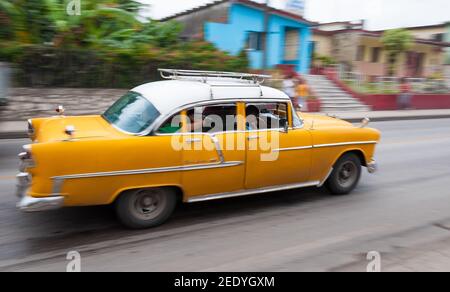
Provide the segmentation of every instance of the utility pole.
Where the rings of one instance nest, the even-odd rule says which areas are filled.
[[[264,30],[262,36],[263,34],[263,70],[266,70],[268,67],[268,48],[269,30],[269,26],[270,0],[266,0],[265,2],[264,13]]]

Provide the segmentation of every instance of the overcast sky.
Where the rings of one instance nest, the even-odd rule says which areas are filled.
[[[367,25],[369,29],[382,29],[406,26],[414,26],[435,24],[450,21],[450,0],[306,0],[306,18],[313,21],[324,22],[365,19],[368,21]],[[151,5],[146,14],[154,18],[159,18],[173,14],[191,8],[199,6],[205,3],[214,2],[213,0],[138,0],[144,3]],[[281,9],[286,1],[286,0],[271,0],[271,5]]]

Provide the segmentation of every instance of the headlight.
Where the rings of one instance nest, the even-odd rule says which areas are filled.
[[[32,159],[31,146],[29,145],[24,145],[23,148],[24,152],[20,153],[18,156],[20,160],[20,168],[19,168],[21,172],[26,172],[28,168],[35,167],[35,164],[33,158]]]
[[[361,121],[361,123],[360,128],[364,128],[368,126],[371,120],[367,117],[365,118]]]

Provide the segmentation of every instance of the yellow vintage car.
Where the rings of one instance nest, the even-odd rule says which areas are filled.
[[[160,69],[162,77],[167,80],[145,84],[133,89],[111,106],[102,116],[65,116],[63,106],[58,107],[59,116],[29,120],[29,134],[32,141],[19,156],[21,163],[18,183],[19,209],[28,212],[49,210],[64,207],[115,204],[119,221],[131,228],[146,228],[160,225],[168,219],[179,201],[188,203],[265,193],[274,191],[325,185],[332,194],[348,194],[357,186],[364,166],[372,173],[376,170],[375,148],[380,139],[380,132],[366,127],[367,119],[359,127],[332,117],[296,112],[288,96],[281,91],[261,85],[267,76],[235,73]]]

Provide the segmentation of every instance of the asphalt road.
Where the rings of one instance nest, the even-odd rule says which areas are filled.
[[[450,236],[450,119],[436,120],[387,122],[372,123],[372,126],[382,131],[384,137],[376,155],[381,169],[374,175],[364,174],[360,185],[352,195],[337,197],[330,196],[325,189],[292,190],[257,196],[179,206],[171,220],[163,226],[146,231],[132,231],[124,229],[116,221],[112,207],[75,208],[59,210],[45,213],[23,214],[15,210],[14,179],[17,167],[16,155],[26,140],[0,140],[0,271],[66,271],[66,253],[73,250],[81,252],[82,271],[346,271],[365,271],[367,264],[366,256],[369,251],[381,252],[383,268],[387,270],[450,270],[450,258],[444,258],[444,249],[448,249]],[[430,249],[436,252],[442,251],[439,262],[426,263],[427,256],[423,263],[410,268],[406,264]]]

